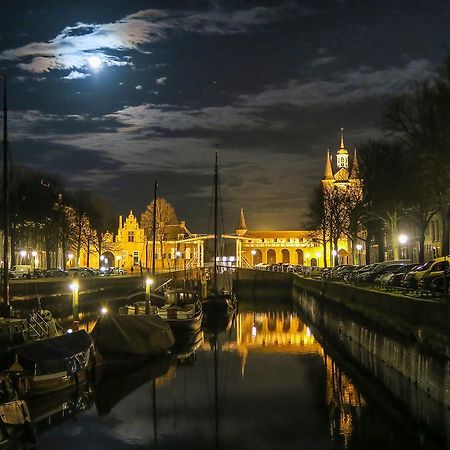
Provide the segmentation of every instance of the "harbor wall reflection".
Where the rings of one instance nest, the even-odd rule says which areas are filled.
[[[446,441],[448,447],[450,432],[450,369],[448,361],[435,358],[421,351],[412,342],[403,342],[386,332],[371,329],[368,323],[345,309],[323,299],[301,290],[296,290],[295,297],[305,319],[314,326],[348,358],[376,379],[400,405],[405,405],[413,418],[419,423],[423,423]]]

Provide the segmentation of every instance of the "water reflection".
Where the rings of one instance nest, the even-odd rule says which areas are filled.
[[[46,429],[39,437],[42,448],[79,449],[80,442],[72,438],[79,433],[97,449],[146,449],[150,448],[173,449],[180,447],[202,449],[220,448],[265,449],[299,447],[344,449],[379,448],[400,449],[406,433],[412,434],[405,424],[400,430],[390,423],[389,406],[383,397],[382,405],[377,405],[358,389],[357,384],[324,349],[297,313],[273,310],[265,312],[244,312],[229,318],[227,325],[204,330],[188,342],[179,342],[178,352],[170,357],[149,361],[144,364],[116,362],[106,365],[97,372],[95,384],[95,409],[86,401],[83,408],[75,409],[80,420],[60,422],[40,420],[56,427]],[[422,448],[407,438],[407,448]]]

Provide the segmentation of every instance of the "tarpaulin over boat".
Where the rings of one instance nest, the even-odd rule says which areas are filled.
[[[168,351],[174,343],[174,337],[167,323],[156,315],[104,315],[96,324],[92,332],[95,343],[100,352],[106,354],[139,355],[154,356],[162,354]]]
[[[89,354],[93,347],[93,342],[89,334],[84,329],[73,333],[26,343],[9,349],[0,353],[0,369],[7,370],[11,369],[20,370],[20,366],[25,370],[31,371],[38,375],[42,375],[67,371],[70,375],[81,369],[86,367],[89,359]]]

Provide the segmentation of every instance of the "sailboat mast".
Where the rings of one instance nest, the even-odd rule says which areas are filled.
[[[153,212],[153,220],[152,241],[152,277],[154,280],[155,274],[155,270],[156,248],[156,212],[157,190],[157,185],[158,187],[157,181],[155,181],[154,186],[154,191]]]
[[[216,149],[215,158],[215,164],[214,185],[215,189],[214,194],[214,293],[216,294],[218,290],[217,289],[217,250],[218,244],[217,246],[218,236],[217,238],[218,230],[218,152]]]
[[[8,271],[9,267],[9,188],[9,182],[8,177],[9,173],[8,162],[8,145],[7,122],[7,94],[6,77],[2,75],[4,88],[3,97],[3,188],[2,192],[3,198],[3,271],[2,278],[3,284],[2,289],[3,303],[2,307],[3,307],[2,315],[8,317],[10,308],[9,297],[9,275]]]

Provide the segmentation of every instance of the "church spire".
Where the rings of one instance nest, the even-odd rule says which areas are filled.
[[[326,163],[325,172],[325,180],[330,180],[334,179],[333,174],[331,161],[329,148],[327,151]]]
[[[341,132],[340,139],[340,149],[345,149],[344,140],[344,128],[341,127],[340,132]]]
[[[236,231],[236,234],[240,236],[242,236],[246,233],[247,229],[247,228],[244,215],[243,207],[241,207],[239,221]]]
[[[359,164],[357,156],[357,151],[355,147],[354,151],[352,163],[352,167],[350,177],[352,179],[359,179],[360,177],[359,168]]]

